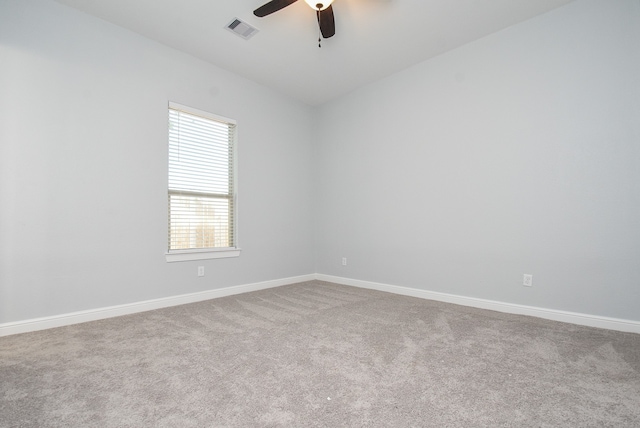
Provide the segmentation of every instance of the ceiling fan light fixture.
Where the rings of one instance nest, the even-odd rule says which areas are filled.
[[[312,9],[317,11],[318,10],[322,11],[326,9],[332,4],[334,0],[305,0],[305,1]]]

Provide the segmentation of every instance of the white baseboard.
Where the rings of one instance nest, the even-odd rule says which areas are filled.
[[[290,284],[314,280],[317,276],[314,274],[305,275],[244,285],[234,286],[217,289],[132,303],[64,314],[15,322],[0,324],[0,337],[10,335],[37,331],[51,328],[64,326],[142,312],[217,298],[277,287]]]
[[[317,274],[316,279],[339,284],[382,291],[396,294],[420,298],[497,311],[506,313],[531,316],[551,320],[586,326],[640,334],[640,322],[564,311],[534,307],[455,295],[418,289],[371,282],[321,274]]]
[[[313,280],[320,280],[344,285],[370,289],[402,295],[497,311],[507,313],[532,316],[540,318],[586,326],[640,334],[640,322],[599,316],[541,308],[461,296],[412,288],[321,274],[310,274],[299,276],[267,281],[163,298],[65,314],[0,324],[0,337],[64,326],[153,310],[271,288]]]

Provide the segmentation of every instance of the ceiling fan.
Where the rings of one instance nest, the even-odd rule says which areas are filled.
[[[320,31],[323,38],[329,38],[335,35],[335,23],[332,5],[334,0],[304,0],[307,4],[316,11],[317,18]],[[280,10],[294,3],[299,0],[272,0],[257,9],[253,12],[256,17],[264,17]],[[318,40],[320,48],[321,38]]]

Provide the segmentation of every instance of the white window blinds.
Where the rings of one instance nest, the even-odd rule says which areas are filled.
[[[235,247],[234,169],[235,122],[194,109],[170,103],[169,108],[169,169],[168,192],[169,218],[169,251],[176,250],[203,249],[211,248],[218,249]]]

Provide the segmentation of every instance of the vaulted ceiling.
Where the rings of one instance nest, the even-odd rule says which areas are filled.
[[[318,28],[314,11],[302,0],[264,18],[256,18],[252,12],[268,0],[55,0],[130,30],[264,85],[310,105],[318,105],[371,82],[492,33],[569,3],[574,0],[334,0],[333,7],[335,16],[336,36],[322,41],[322,48],[318,47]],[[259,32],[247,41],[225,29],[235,17],[257,28]]]

